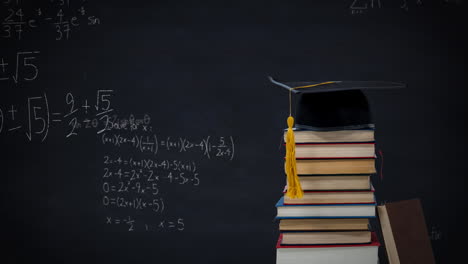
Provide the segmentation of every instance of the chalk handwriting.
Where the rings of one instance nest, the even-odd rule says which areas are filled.
[[[430,234],[430,239],[433,241],[441,240],[442,238],[442,232],[439,230],[440,229],[434,226],[432,226]]]
[[[184,219],[180,217],[170,217],[160,218],[148,223],[144,223],[143,221],[137,221],[134,217],[130,216],[122,217],[118,217],[106,216],[104,222],[106,225],[123,226],[127,232],[134,232],[132,231],[140,232],[170,232],[172,231],[177,232],[184,231],[185,227]]]
[[[398,9],[408,11],[412,8],[420,7],[424,4],[422,0],[400,0],[396,1],[374,0],[351,0],[349,7],[349,10],[352,15],[361,15],[369,12],[374,10],[383,9]]]
[[[88,12],[84,5],[83,1],[71,1],[67,0],[55,1],[45,1],[41,7],[32,7],[24,5],[19,1],[8,1],[3,1],[6,11],[5,13],[0,13],[1,27],[0,35],[2,38],[20,40],[24,39],[24,35],[28,33],[50,31],[53,39],[58,41],[71,39],[73,32],[85,27],[94,27],[101,24],[101,18]]]
[[[4,57],[0,58],[0,81],[13,81],[16,85],[22,82],[28,82],[36,80],[39,74],[39,69],[37,64],[38,60],[39,51],[20,51],[15,53],[15,58],[10,60]]]
[[[121,196],[110,196],[104,195],[102,201],[102,203],[105,207],[116,208],[132,209],[138,211],[148,211],[156,213],[163,213],[165,209],[165,204],[163,198],[147,198],[143,197],[135,198],[128,198]]]
[[[131,147],[142,153],[151,153],[155,155],[162,151],[165,152],[191,152],[195,151],[200,153],[209,159],[216,158],[227,158],[231,161],[234,157],[235,153],[234,140],[232,136],[224,137],[226,136],[215,137],[209,136],[199,139],[191,139],[183,137],[172,137],[168,136],[161,139],[157,134],[145,135],[140,135],[136,134],[130,135],[125,135],[118,133],[103,133],[101,137],[101,141],[103,145],[110,145],[118,148],[123,147]]]
[[[148,232],[183,231],[185,228],[184,215],[173,218],[166,216],[167,207],[178,207],[177,202],[166,201],[168,190],[175,188],[186,190],[197,188],[204,183],[203,176],[206,168],[200,168],[201,159],[211,162],[229,162],[235,158],[235,146],[234,137],[230,135],[183,136],[165,135],[156,132],[154,121],[150,114],[121,113],[113,100],[114,89],[100,89],[86,96],[76,95],[72,92],[64,92],[62,96],[50,96],[45,92],[35,94],[15,102],[0,106],[0,136],[24,135],[27,142],[45,142],[49,138],[68,140],[78,139],[83,133],[94,135],[103,148],[102,165],[96,173],[96,189],[100,193],[99,204],[109,216],[106,217],[106,225],[126,226],[124,230]],[[32,75],[23,76],[19,73],[15,80],[32,80]],[[23,64],[32,70],[38,68],[29,66],[30,59]],[[33,53],[25,53],[29,58]],[[172,158],[166,158],[169,153]],[[8,63],[3,63],[6,68]]]

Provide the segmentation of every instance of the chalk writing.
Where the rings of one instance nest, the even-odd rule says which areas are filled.
[[[163,198],[154,198],[156,199],[151,198],[149,199],[144,197],[138,198],[128,198],[120,196],[109,196],[105,195],[102,200],[102,204],[106,207],[115,208],[128,208],[136,210],[145,210],[158,213],[163,213],[165,208],[165,204]]]
[[[110,225],[123,225],[127,226],[127,230],[130,232],[135,230],[134,226],[135,220],[130,216],[124,218],[106,217],[105,224]]]
[[[128,146],[134,148],[138,151],[144,153],[151,153],[155,155],[162,151],[186,152],[193,151],[201,153],[209,159],[214,158],[227,158],[231,160],[233,159],[235,153],[233,136],[225,137],[221,136],[217,137],[206,136],[205,138],[198,139],[190,139],[182,137],[173,138],[168,136],[162,139],[155,134],[149,135],[125,135],[113,133],[103,133],[101,137],[101,141],[103,145],[109,145],[119,147]]]
[[[163,182],[165,181],[169,183],[187,184],[190,183],[194,185],[199,185],[200,181],[198,177],[199,175],[198,173],[178,172],[168,172],[164,173],[151,170],[124,170],[120,169],[112,171],[107,168],[104,168],[105,172],[102,178],[114,178],[123,179],[127,180],[127,186],[134,181],[144,180],[144,182]],[[137,186],[132,188],[133,189],[138,188],[136,192],[140,192],[144,193],[146,189],[155,189],[154,185],[150,187],[141,186],[141,182],[137,182]]]
[[[38,56],[40,52],[38,51],[20,51],[16,52],[15,56],[9,60],[7,58],[3,57],[0,58],[0,81],[8,81],[10,80],[17,84],[24,81],[28,82],[36,80],[39,74],[39,69],[37,65]]]
[[[113,92],[112,90],[98,90],[93,111],[88,110],[89,105],[85,108],[89,101],[85,98],[85,104],[80,107],[72,93],[67,93],[64,99],[65,103],[60,107],[56,107],[52,108],[46,93],[36,96],[26,98],[24,108],[19,104],[13,104],[8,107],[8,115],[2,113],[6,111],[0,107],[0,111],[2,111],[1,124],[9,132],[20,132],[24,133],[29,141],[33,141],[38,140],[42,142],[46,140],[49,134],[50,128],[55,128],[60,124],[67,126],[67,131],[64,137],[67,138],[77,136],[80,130],[85,129],[92,129],[97,133],[107,130],[115,129],[115,127],[126,128],[122,125],[119,126],[115,125],[111,126],[113,120],[120,120],[121,123],[127,123],[128,128],[135,131],[141,129],[142,125],[134,123],[138,120],[132,115],[126,117],[115,115],[111,116],[109,115],[113,110],[110,98]],[[148,129],[149,121],[145,123],[145,129]],[[149,116],[145,115],[146,120],[150,120]],[[84,112],[81,116],[77,116],[80,112]]]
[[[55,1],[41,1],[27,5],[17,1],[6,0],[2,2],[7,11],[2,13],[0,19],[2,21],[1,38],[23,40],[24,34],[47,30],[54,34],[52,38],[58,41],[63,40],[69,40],[72,36],[72,32],[84,27],[93,27],[101,24],[101,19],[97,16],[89,13],[85,7],[83,1],[71,1],[67,0]]]
[[[72,92],[66,92],[61,96],[49,96],[45,91],[23,99],[19,102],[0,106],[0,136],[24,135],[28,142],[44,142],[50,137],[72,140],[87,131],[96,136],[96,142],[100,142],[104,149],[101,166],[96,173],[96,189],[100,195],[99,205],[106,211],[106,226],[124,226],[127,231],[139,230],[143,232],[183,231],[185,227],[184,216],[171,217],[166,215],[168,208],[178,208],[177,202],[168,199],[168,190],[175,188],[186,190],[197,188],[203,184],[203,169],[199,164],[202,159],[212,162],[233,160],[235,156],[234,137],[229,135],[183,136],[164,135],[156,132],[153,119],[148,113],[138,114],[130,113],[122,114],[113,100],[114,89],[101,89],[85,96],[77,96]],[[166,158],[169,153],[172,158]]]
[[[356,15],[364,14],[372,10],[384,9],[398,9],[406,11],[409,11],[410,8],[420,7],[424,4],[422,0],[402,0],[396,1],[374,0],[352,0],[349,6],[349,10],[351,14]]]
[[[430,236],[430,238],[432,241],[436,241],[442,239],[442,233],[439,229],[438,227],[432,226]]]
[[[178,171],[196,172],[197,166],[194,161],[189,161],[173,160],[171,161],[167,160],[145,159],[135,159],[132,157],[126,159],[121,157],[116,157],[112,158],[107,155],[104,158],[104,164],[114,164],[127,166],[131,168],[141,168],[150,170],[151,169],[158,169]]]
[[[1,133],[3,129],[3,127],[4,119],[3,112],[0,108],[0,133]]]
[[[106,216],[105,219],[105,224],[107,225],[124,226],[125,230],[130,232],[135,231],[145,232],[180,231],[184,231],[185,227],[184,219],[179,217],[166,218],[155,220],[150,223],[144,223],[138,222],[131,216],[122,217],[118,217]]]
[[[353,0],[349,8],[350,8],[351,14],[363,14],[366,10],[374,8],[380,8],[382,7],[381,2],[380,0]]]

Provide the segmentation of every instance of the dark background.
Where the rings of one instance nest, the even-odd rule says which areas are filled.
[[[365,80],[394,81],[406,83],[408,88],[399,90],[366,91],[373,113],[376,130],[377,149],[383,152],[384,159],[379,155],[376,166],[384,172],[372,178],[379,203],[414,198],[421,199],[437,263],[452,263],[461,254],[456,245],[463,232],[466,143],[465,71],[466,47],[466,4],[462,1],[407,1],[407,8],[403,7],[404,1],[382,1],[379,9],[376,1],[357,1],[356,5],[368,7],[360,14],[352,14],[352,1],[273,1],[189,3],[174,3],[170,1],[82,1],[88,11],[102,20],[100,26],[75,28],[69,40],[54,41],[54,30],[40,30],[24,34],[21,40],[1,39],[1,56],[12,61],[18,50],[41,50],[38,62],[40,74],[36,80],[18,85],[10,81],[0,81],[0,107],[4,112],[13,103],[24,111],[26,98],[47,93],[51,102],[63,102],[68,91],[82,98],[94,96],[97,89],[114,89],[113,104],[121,113],[147,113],[151,115],[153,127],[163,134],[193,136],[220,135],[233,136],[237,153],[233,161],[214,162],[202,159],[203,179],[199,187],[186,191],[168,186],[167,197],[177,205],[171,209],[185,216],[186,226],[184,232],[126,232],[101,224],[106,212],[98,204],[101,194],[96,184],[102,165],[103,148],[94,132],[86,131],[73,138],[65,139],[67,124],[55,128],[44,142],[27,140],[23,133],[9,134],[4,130],[0,135],[2,178],[2,258],[8,263],[238,263],[275,263],[277,229],[275,203],[280,196],[285,179],[282,162],[283,152],[280,142],[288,111],[287,92],[269,83],[266,76],[292,81]],[[24,1],[23,10],[52,5],[47,1],[32,4]],[[187,154],[182,158],[199,159],[196,155]],[[9,8],[2,5],[2,18]]]

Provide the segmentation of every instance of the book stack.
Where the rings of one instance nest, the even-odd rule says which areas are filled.
[[[276,205],[280,233],[277,245],[277,264],[307,263],[348,264],[376,264],[378,260],[378,250],[380,245],[376,234],[370,230],[371,219],[376,217],[376,204],[370,176],[375,173],[375,151],[374,126],[368,100],[362,90],[367,89],[380,90],[390,88],[405,88],[404,84],[391,82],[373,81],[281,82],[269,77],[272,83],[287,90],[289,94],[289,116],[286,123],[288,127],[285,133],[286,152],[285,159],[285,171],[287,182],[286,191]],[[296,100],[294,118],[292,107]]]
[[[280,234],[277,245],[277,264],[308,263],[332,263],[363,264],[370,263],[374,264],[378,263],[378,248],[379,244],[376,235],[370,229],[369,219],[376,216],[376,203],[370,177],[375,171],[375,152],[374,131],[371,127],[364,129],[356,129],[325,131],[316,131],[308,129],[294,129],[295,137],[297,173],[304,193],[302,198],[290,198],[286,195],[287,185],[283,191],[284,193],[276,205]]]

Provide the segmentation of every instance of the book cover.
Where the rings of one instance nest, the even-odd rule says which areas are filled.
[[[295,246],[289,245],[283,245],[282,242],[282,235],[280,232],[279,237],[276,246],[277,250],[279,248],[330,248],[351,247],[379,247],[380,243],[375,232],[371,232],[371,243],[365,244],[350,244],[344,245],[340,244],[322,245],[293,245]]]
[[[378,213],[388,259],[390,264],[434,264],[435,262],[421,204],[420,199],[412,199],[403,201],[388,203],[378,207]]]
[[[288,219],[315,218],[375,218],[375,211],[376,203],[366,204],[322,204],[292,205],[288,205],[284,204],[284,196],[279,199],[276,205],[277,209],[277,214],[276,219]]]

